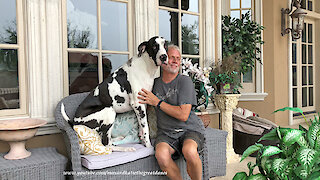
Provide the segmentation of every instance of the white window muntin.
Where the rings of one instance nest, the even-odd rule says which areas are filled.
[[[66,0],[63,9],[63,17],[64,23],[63,21],[64,34],[63,38],[64,56],[64,94],[67,95],[69,94],[69,83],[68,64],[68,53],[89,53],[95,56],[98,56],[98,83],[101,83],[105,77],[103,77],[103,67],[102,63],[104,55],[125,55],[130,58],[133,54],[132,43],[132,30],[131,32],[132,27],[131,6],[131,1],[125,0],[97,0],[96,2],[97,8],[97,12],[96,16],[97,20],[97,48],[68,48],[67,25],[67,1],[71,0]],[[104,10],[100,8],[102,2],[122,3],[126,5],[127,35],[127,50],[108,50],[103,48],[102,36],[102,32],[101,28],[102,24],[101,18],[101,12]],[[115,43],[113,42],[109,42],[110,44]]]
[[[26,115],[27,113],[27,102],[26,73],[26,68],[24,44],[24,36],[23,11],[23,1],[21,0],[17,0],[15,1],[16,5],[16,23],[17,39],[17,43],[15,44],[0,44],[0,49],[2,49],[17,50],[18,56],[18,84],[19,97],[18,101],[19,105],[19,108],[13,109],[4,109],[0,110],[0,119],[1,117],[10,116],[17,116]],[[0,3],[4,3],[4,8],[6,2],[4,1]]]
[[[182,9],[181,4],[181,0],[178,0],[178,6],[177,8],[173,8],[159,5],[159,11],[161,10],[165,10],[165,11],[178,13],[178,44],[177,44],[180,48],[182,50],[182,14],[197,16],[198,18],[198,22],[199,28],[198,26],[199,49],[199,53],[198,55],[184,54],[183,51],[182,52],[182,57],[185,58],[199,59],[199,63],[202,67],[204,64],[204,62],[202,56],[203,52],[202,43],[202,26],[201,11],[202,1],[200,0],[198,0],[198,9],[193,9],[193,11],[187,11]]]

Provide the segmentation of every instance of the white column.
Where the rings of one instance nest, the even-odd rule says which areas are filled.
[[[54,112],[56,105],[63,97],[63,88],[62,47],[61,0],[27,0],[26,5],[26,59],[28,66],[27,72],[28,76],[28,83],[29,91],[28,95],[29,99],[29,113],[31,118],[39,118],[47,120],[48,124],[45,126],[43,134],[58,131],[55,127]]]
[[[235,109],[241,95],[239,94],[223,94],[219,95],[215,95],[215,103],[221,113],[222,123],[222,130],[224,130],[228,132],[226,146],[227,163],[239,162],[240,158],[239,155],[235,154],[233,147],[233,132],[232,113],[233,109]]]
[[[158,1],[156,0],[137,0],[139,1],[134,1],[135,13],[135,31],[134,48],[135,52],[136,52],[139,45],[141,43],[156,35],[157,35],[157,25],[158,19],[157,21],[158,16],[158,12],[157,5]]]

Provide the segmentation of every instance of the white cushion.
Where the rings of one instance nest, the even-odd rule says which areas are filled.
[[[154,147],[148,148],[141,144],[122,144],[118,146],[125,147],[133,147],[137,150],[136,151],[130,152],[112,152],[112,154],[106,155],[92,156],[94,155],[81,155],[81,159],[82,165],[89,169],[100,169],[108,167],[110,167],[122,164],[136,160],[142,158],[152,155],[154,155]]]

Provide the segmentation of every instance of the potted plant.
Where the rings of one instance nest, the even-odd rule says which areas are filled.
[[[306,129],[300,125],[299,129],[285,128],[279,127],[271,131],[260,139],[257,141],[267,140],[278,141],[280,142],[278,146],[264,146],[258,143],[247,148],[247,150],[243,153],[241,161],[254,152],[258,152],[255,164],[248,163],[249,172],[248,176],[245,172],[240,172],[235,175],[233,179],[235,180],[258,179],[281,179],[288,180],[295,179],[320,180],[320,121],[319,115],[310,120],[311,124],[308,129]],[[297,108],[286,107],[275,111],[275,112],[289,110],[301,113],[308,125],[309,125],[301,109]],[[252,174],[255,167],[259,168],[260,173],[256,174]]]
[[[264,27],[260,25],[256,22],[251,19],[250,11],[245,14],[242,14],[241,18],[232,18],[229,16],[222,16],[222,58],[225,58],[237,53],[239,53],[240,59],[240,66],[239,73],[244,74],[252,70],[255,66],[256,60],[261,62],[260,55],[261,51],[260,47],[263,43],[261,33]]]
[[[217,62],[219,63],[214,67],[210,73],[209,79],[211,84],[215,89],[216,90],[216,94],[239,94],[239,90],[238,92],[239,87],[242,87],[240,81],[239,75],[240,71],[240,66],[241,60],[239,54],[240,53],[237,53],[230,56],[223,58],[221,62]]]
[[[211,67],[207,68],[206,67],[204,68],[198,67],[198,64],[193,64],[189,58],[185,58],[187,59],[182,59],[181,65],[182,67],[182,74],[185,75],[190,76],[194,84],[195,90],[196,92],[197,104],[195,108],[195,111],[200,113],[197,113],[201,118],[206,128],[208,126],[210,122],[210,118],[207,112],[206,113],[206,108],[207,108],[212,95],[212,93],[214,89],[210,84],[209,76],[211,69]]]

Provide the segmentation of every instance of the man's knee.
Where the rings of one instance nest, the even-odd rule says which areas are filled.
[[[190,162],[197,160],[198,160],[199,156],[197,149],[197,144],[191,143],[185,143],[182,149],[182,152],[184,156],[187,161],[192,161]]]
[[[155,154],[155,156],[158,162],[159,166],[164,167],[168,167],[169,164],[172,159],[171,156],[170,149],[168,147],[162,146],[157,146]]]

